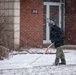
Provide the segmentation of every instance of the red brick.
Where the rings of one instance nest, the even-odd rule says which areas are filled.
[[[20,37],[21,35],[20,40],[21,46],[29,46],[36,47],[44,45],[43,44],[43,0],[36,0],[38,1],[34,0],[21,0],[21,14],[20,12],[21,17],[20,32]],[[38,14],[32,14],[32,9],[34,9],[38,10]]]
[[[68,44],[76,44],[76,0],[66,0],[65,7],[65,43]]]

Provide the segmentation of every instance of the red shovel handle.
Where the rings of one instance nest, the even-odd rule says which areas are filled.
[[[46,48],[46,53],[48,53],[48,48]]]

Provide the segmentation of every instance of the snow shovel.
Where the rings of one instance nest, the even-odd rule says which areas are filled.
[[[44,53],[37,58],[32,62],[31,61],[30,65],[36,61],[41,57],[43,56],[43,54],[47,53],[49,48],[54,44],[52,43],[46,48],[45,53]]]
[[[45,53],[48,53],[48,49],[54,44],[52,43],[46,48]]]

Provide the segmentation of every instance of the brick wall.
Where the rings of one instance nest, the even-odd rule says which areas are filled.
[[[43,42],[43,0],[21,0],[21,7],[20,14],[21,18],[20,16],[21,23],[20,24],[20,42],[21,46],[25,46],[38,47],[42,46]],[[33,14],[32,11],[34,9],[35,9],[39,12],[37,14]]]
[[[65,5],[65,35],[66,39],[65,40],[66,44],[73,44],[71,45],[76,44],[76,0],[66,0]]]

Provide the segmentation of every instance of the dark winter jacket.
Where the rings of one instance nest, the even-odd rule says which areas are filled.
[[[53,44],[54,42],[55,47],[58,47],[64,45],[64,34],[63,30],[56,25],[52,25],[50,28],[50,39]]]

